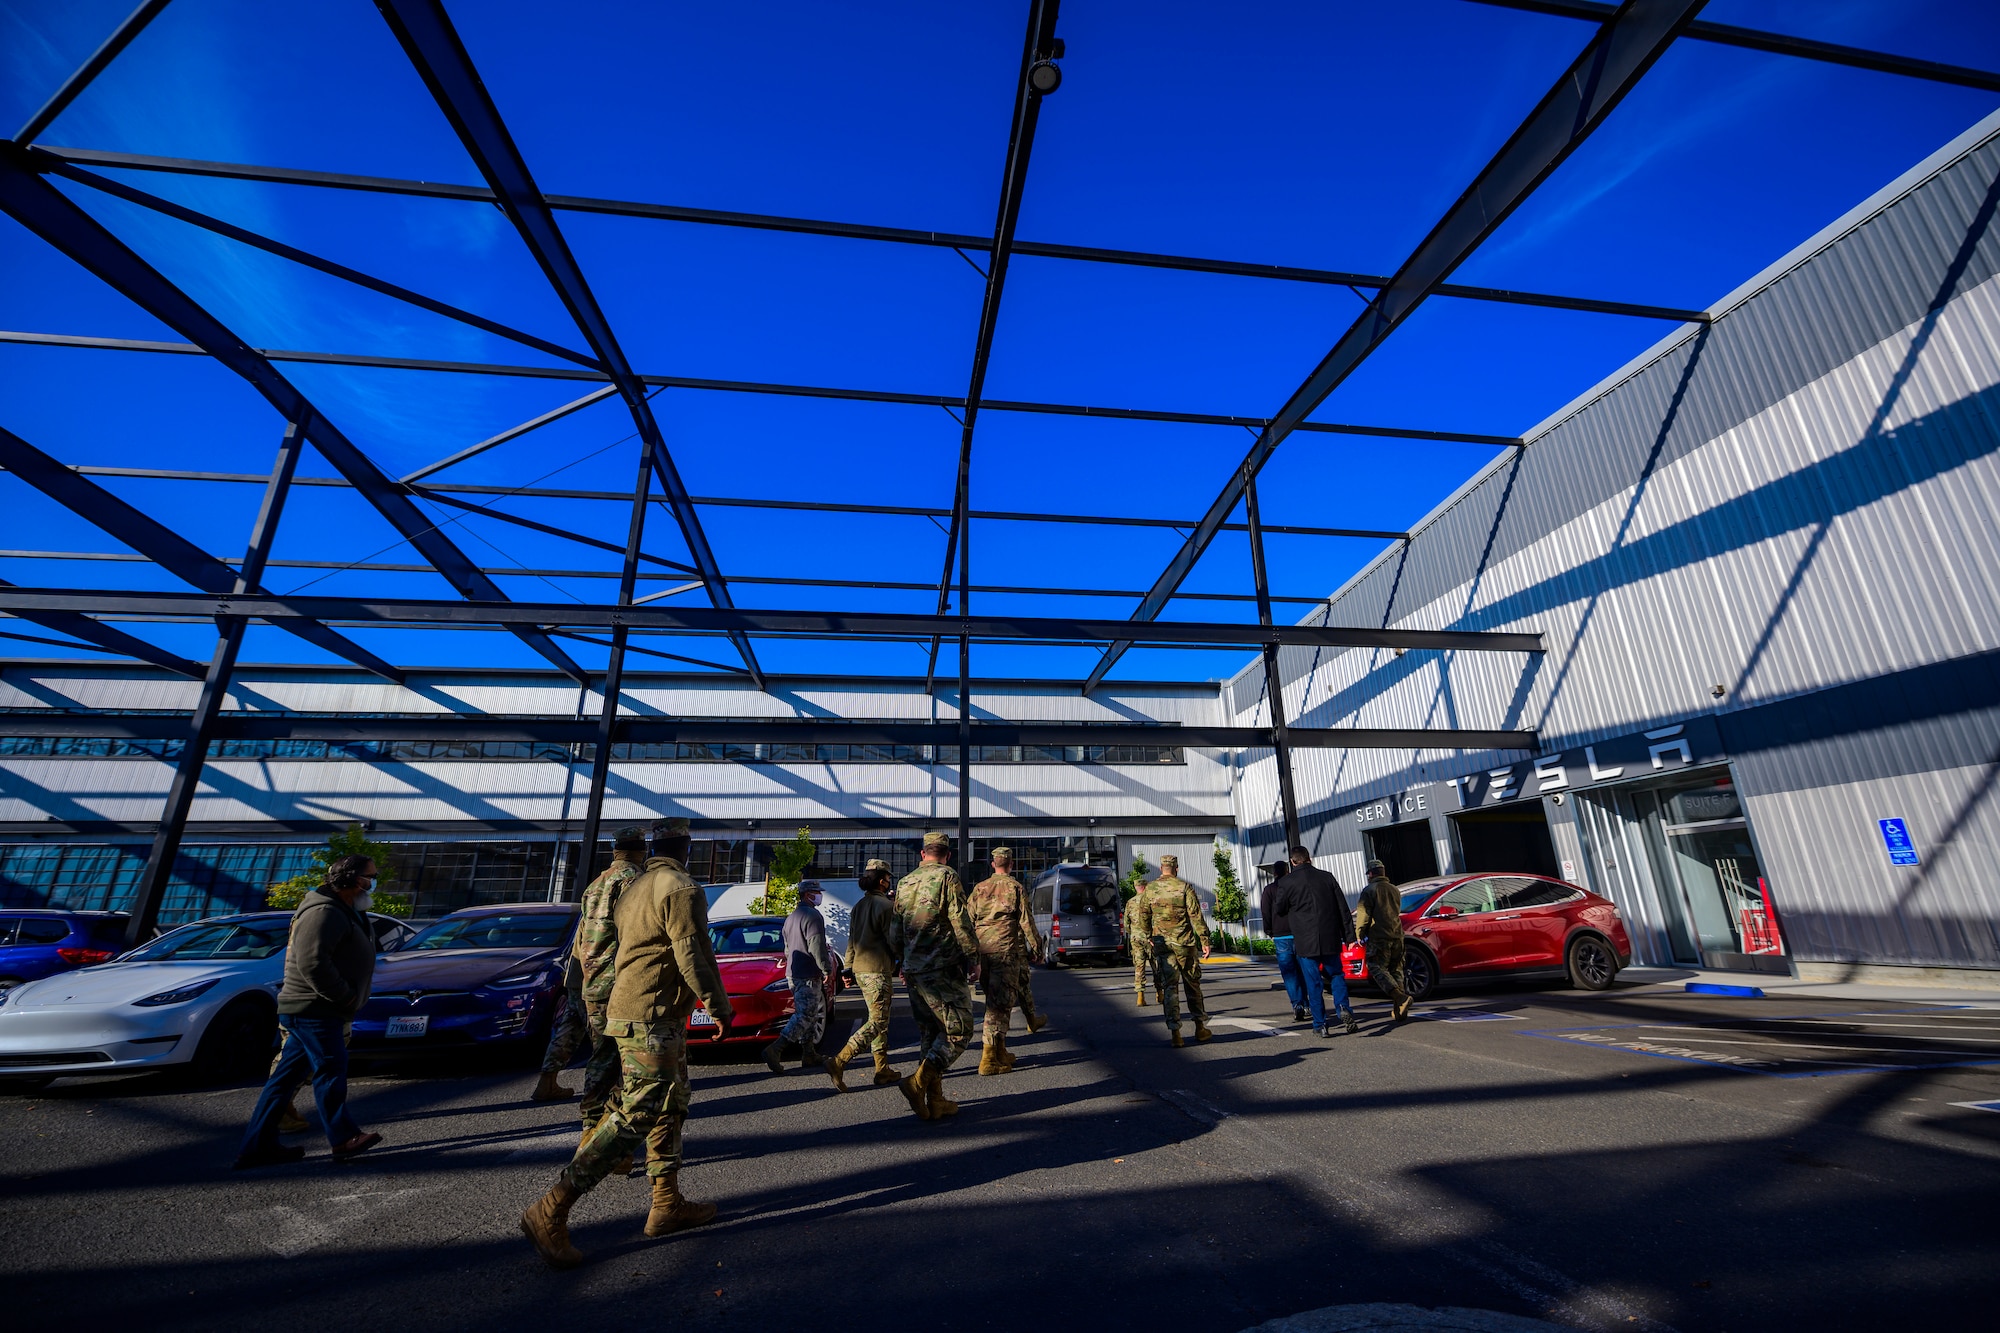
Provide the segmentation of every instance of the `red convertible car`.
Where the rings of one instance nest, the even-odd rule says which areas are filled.
[[[783,917],[746,917],[715,921],[710,924],[711,941],[733,1012],[731,1024],[725,1031],[700,1004],[687,1022],[690,1043],[755,1042],[767,1043],[775,1039],[793,1013],[790,990],[786,980],[782,944]],[[839,956],[834,957],[835,971],[829,983],[829,1002],[841,989]]]
[[[1405,985],[1412,998],[1423,999],[1441,987],[1489,980],[1567,977],[1574,986],[1590,990],[1605,990],[1631,958],[1631,942],[1614,903],[1566,881],[1536,876],[1489,875],[1453,876],[1412,882],[1399,887],[1406,944]]]

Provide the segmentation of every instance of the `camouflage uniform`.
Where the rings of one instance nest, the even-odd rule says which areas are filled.
[[[1209,939],[1199,899],[1192,888],[1173,873],[1178,865],[1169,858],[1162,858],[1163,874],[1139,894],[1139,919],[1143,936],[1151,940],[1155,979],[1168,1029],[1178,1039],[1181,1025],[1178,994],[1181,985],[1186,985],[1189,1006],[1198,1028],[1206,1029],[1206,1007],[1201,985],[1200,956]]]
[[[1361,895],[1354,918],[1357,937],[1365,939],[1369,978],[1399,1011],[1407,1007],[1408,998],[1403,986],[1405,963],[1405,943],[1401,920],[1400,895],[1384,873],[1370,877]]]
[[[620,1081],[623,1063],[616,1043],[607,1032],[605,1011],[615,979],[618,938],[615,911],[624,890],[641,875],[638,852],[616,849],[612,865],[586,888],[581,905],[581,918],[572,949],[571,970],[579,977],[578,994],[592,1040],[592,1049],[584,1071],[580,1112],[586,1133],[603,1117]],[[637,829],[620,831],[621,842],[630,834],[636,841]]]
[[[1150,940],[1141,919],[1141,905],[1144,889],[1150,886],[1142,882],[1132,898],[1127,901],[1124,916],[1124,927],[1133,966],[1133,985],[1140,1004],[1145,1004],[1145,982],[1151,963]]]
[[[576,1192],[587,1192],[622,1158],[632,1155],[643,1138],[648,1147],[647,1173],[655,1179],[676,1176],[681,1163],[682,1130],[691,1100],[686,1058],[686,1022],[698,1001],[725,1027],[734,1016],[716,964],[708,932],[705,894],[675,859],[652,856],[641,873],[619,895],[611,919],[618,936],[616,971],[604,1005],[604,1033],[615,1045],[622,1067],[622,1086],[600,1120],[584,1136],[571,1163],[563,1171],[563,1182]],[[586,974],[586,999],[596,992]]]
[[[850,914],[848,954],[854,978],[867,1006],[868,1021],[853,1034],[848,1044],[855,1053],[867,1048],[877,1055],[886,1056],[891,1012],[894,958],[888,941],[894,910],[892,899],[887,893],[866,893]],[[882,863],[870,862],[870,869]]]
[[[966,908],[964,889],[954,868],[938,862],[925,862],[898,883],[890,932],[891,951],[900,957],[904,982],[919,1033],[919,1056],[939,1078],[963,1052],[971,1039],[971,995],[966,976],[966,963],[978,954],[978,941]]]
[[[1036,1015],[1031,990],[1030,959],[1042,947],[1027,892],[1011,874],[997,872],[972,890],[966,904],[978,945],[981,984],[985,994],[984,1036],[988,1043],[1008,1033],[1013,1009],[1018,1006],[1033,1031]]]

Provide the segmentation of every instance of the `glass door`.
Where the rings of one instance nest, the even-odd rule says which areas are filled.
[[[1662,863],[1661,887],[1677,890],[1705,964],[1717,968],[1758,969],[1765,959],[1780,960],[1784,953],[1737,791],[1728,775],[1721,772],[1656,790],[1656,820],[1647,820],[1656,856]]]

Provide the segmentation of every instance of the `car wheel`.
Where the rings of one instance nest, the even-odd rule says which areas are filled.
[[[1044,945],[1044,965],[1051,970],[1062,968],[1062,960],[1053,942]]]
[[[1411,1000],[1421,1000],[1429,998],[1436,989],[1439,978],[1438,966],[1435,959],[1428,950],[1420,946],[1412,946],[1406,951],[1404,977],[1404,989]]]
[[[265,1073],[277,1036],[275,1007],[255,996],[242,996],[228,1003],[210,1022],[191,1061],[192,1076],[202,1084]]]
[[[1618,968],[1617,960],[1609,944],[1600,937],[1593,935],[1580,935],[1571,942],[1567,955],[1568,972],[1572,985],[1580,990],[1601,991],[1609,988],[1614,981]]]
[[[29,1095],[43,1090],[55,1081],[55,1075],[37,1075],[35,1076],[11,1076],[0,1079],[0,1093],[15,1095]]]

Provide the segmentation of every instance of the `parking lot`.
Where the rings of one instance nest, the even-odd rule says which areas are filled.
[[[643,1238],[644,1180],[610,1180],[577,1208],[574,1233],[592,1261],[574,1274],[543,1269],[514,1226],[574,1147],[574,1106],[529,1103],[530,1070],[486,1061],[368,1066],[355,1085],[356,1115],[388,1141],[367,1159],[335,1167],[315,1134],[303,1166],[232,1175],[227,1168],[255,1087],[194,1088],[159,1078],[61,1082],[36,1096],[0,1098],[10,1328],[129,1322],[167,1329],[267,1329],[327,1319],[425,1329],[509,1329],[645,1318],[687,1327],[875,1328],[912,1319],[943,1330],[1015,1327],[1028,1319],[1227,1332],[1300,1311],[1376,1302],[1486,1310],[1578,1327],[1712,1329],[1984,1325],[2000,1291],[1991,1200],[2000,1186],[2000,1115],[1973,1104],[1999,1101],[2000,1010],[1808,999],[1722,1000],[1655,986],[1591,995],[1550,987],[1453,993],[1392,1028],[1379,1001],[1363,998],[1361,1035],[1319,1040],[1295,1024],[1265,965],[1212,967],[1213,1042],[1168,1049],[1158,1009],[1135,1009],[1125,972],[1077,968],[1035,976],[1053,1026],[1015,1041],[1016,1073],[980,1079],[969,1056],[949,1079],[963,1114],[936,1126],[914,1121],[893,1087],[833,1096],[820,1074],[769,1075],[753,1056],[697,1051],[685,1184],[723,1209],[715,1225],[656,1242]],[[851,1001],[839,1005],[828,1047],[853,1025]]]

